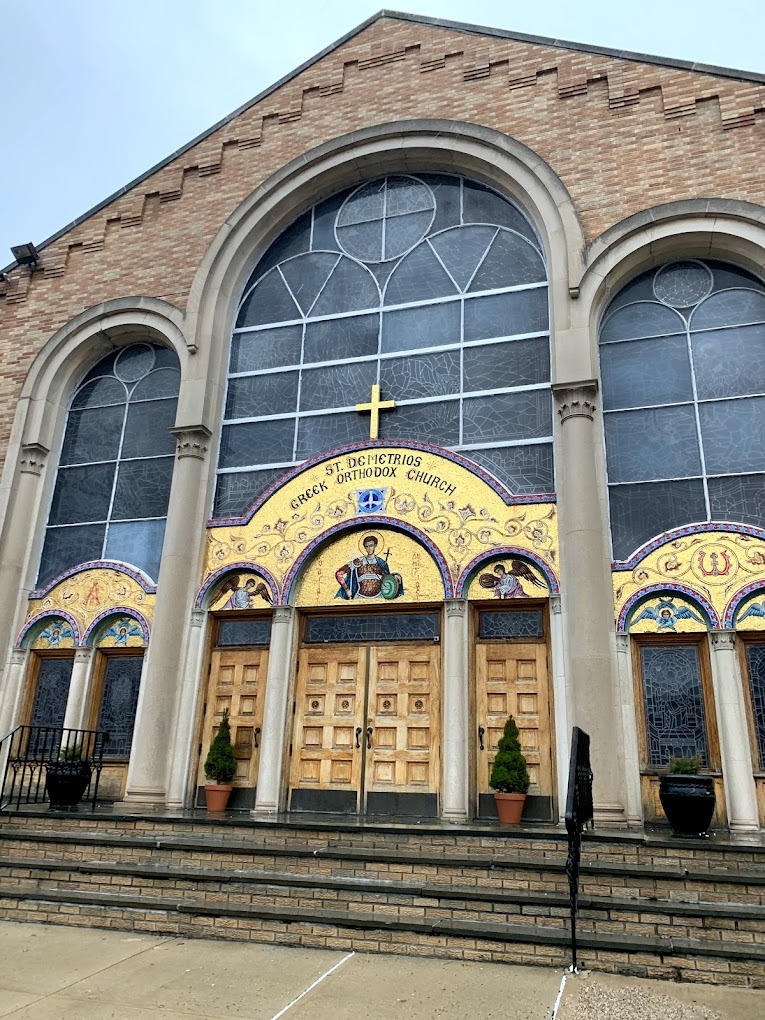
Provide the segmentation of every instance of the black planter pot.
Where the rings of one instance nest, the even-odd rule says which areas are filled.
[[[45,784],[51,809],[58,809],[76,806],[82,798],[90,782],[92,773],[90,766],[82,761],[63,761],[48,764]]]
[[[661,776],[659,793],[662,806],[673,831],[678,835],[694,836],[703,835],[709,827],[715,808],[714,778],[710,776],[696,775],[669,775]]]

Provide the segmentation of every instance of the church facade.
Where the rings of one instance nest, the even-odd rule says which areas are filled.
[[[232,807],[257,813],[337,812],[371,818],[438,817],[457,822],[494,813],[488,775],[507,715],[515,717],[532,778],[525,819],[557,823],[564,810],[571,726],[590,733],[597,818],[606,825],[662,823],[658,779],[672,758],[696,757],[716,781],[716,825],[751,834],[765,825],[765,196],[760,168],[765,78],[402,15],[380,14],[39,247],[37,264],[10,266],[0,287],[0,440],[2,733],[20,724],[97,728],[110,734],[102,791],[112,801],[174,810],[198,804],[206,749],[228,711],[238,764]]]

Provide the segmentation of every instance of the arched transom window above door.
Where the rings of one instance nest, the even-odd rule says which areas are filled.
[[[609,305],[600,330],[600,358],[613,550],[615,559],[623,560],[647,540],[676,527],[699,522],[726,521],[765,527],[765,285],[750,273],[719,261],[679,260],[642,274],[625,287]]]
[[[357,405],[372,402],[373,387],[379,387],[379,398],[395,405],[379,411],[379,438],[423,441],[466,453],[517,493],[545,493],[553,490],[553,472],[547,272],[539,240],[523,212],[492,190],[456,176],[419,174],[389,176],[337,194],[313,207],[283,233],[260,260],[245,289],[233,330],[214,513],[217,518],[239,515],[285,469],[321,451],[370,438],[370,413],[357,410]]]

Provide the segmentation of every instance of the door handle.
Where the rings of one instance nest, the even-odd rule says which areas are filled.
[[[369,726],[366,731],[367,739],[367,749],[371,749],[372,745],[372,741],[373,727]]]
[[[479,747],[482,751],[485,749],[484,744],[485,727],[479,725],[478,729]]]
[[[258,737],[261,732],[261,727],[256,727],[253,734],[253,738],[254,748],[257,749],[259,748]]]
[[[356,742],[355,744],[356,748],[360,748],[360,743],[359,739],[362,733],[362,727],[357,727],[355,731]]]

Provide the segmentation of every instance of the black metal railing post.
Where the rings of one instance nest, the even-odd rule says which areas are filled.
[[[582,834],[587,825],[594,827],[593,816],[593,796],[592,792],[593,776],[590,764],[590,736],[578,727],[572,729],[572,738],[565,821],[568,837],[568,851],[566,868],[569,884],[571,919],[572,972],[578,972],[576,924],[577,920]]]
[[[104,758],[110,735],[105,731],[54,727],[22,725],[14,728],[0,740],[0,762],[4,762],[0,804],[0,812],[14,804],[17,809],[23,804],[43,803],[47,799],[46,780],[48,767],[64,760],[75,760],[91,768],[91,779],[82,800],[91,802],[95,811],[101,773],[105,763]]]

